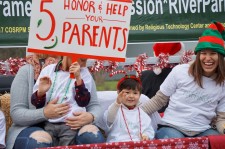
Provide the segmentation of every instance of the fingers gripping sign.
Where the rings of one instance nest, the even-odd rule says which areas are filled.
[[[70,73],[73,74],[75,78],[79,77],[80,75],[80,66],[78,62],[73,62],[70,67],[69,70]]]

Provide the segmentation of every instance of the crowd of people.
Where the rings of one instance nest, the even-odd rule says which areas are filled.
[[[64,145],[90,144],[95,143],[150,140],[155,139],[192,137],[224,134],[225,114],[225,63],[224,59],[225,53],[224,43],[225,37],[225,30],[222,24],[214,21],[209,26],[202,34],[194,51],[196,55],[196,59],[187,64],[176,65],[173,69],[169,69],[161,82],[157,83],[151,80],[154,71],[148,70],[142,72],[141,78],[131,75],[126,75],[119,80],[117,86],[117,97],[104,113],[103,120],[107,126],[105,132],[107,136],[105,139],[102,132],[94,123],[100,119],[101,105],[98,100],[95,82],[86,66],[87,59],[81,58],[76,62],[72,62],[71,58],[66,56],[60,57],[51,55],[39,54],[34,54],[28,57],[26,65],[20,68],[13,81],[10,92],[11,96],[10,111],[13,123],[8,132],[5,145],[5,121],[3,113],[0,110],[0,148],[12,149],[50,147]],[[156,111],[165,112],[155,132],[152,127],[152,122],[149,116]],[[139,100],[142,93],[148,96],[149,100],[145,104],[141,104]],[[70,77],[70,73],[74,74],[75,78]],[[153,84],[156,89],[152,91]],[[212,127],[212,121],[216,127]]]

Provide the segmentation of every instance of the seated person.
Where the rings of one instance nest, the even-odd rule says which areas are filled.
[[[15,149],[30,148],[47,147],[51,140],[50,136],[42,129],[41,124],[49,118],[54,114],[51,109],[51,107],[39,109],[35,109],[31,102],[30,98],[32,94],[34,84],[40,73],[41,69],[50,64],[57,63],[60,59],[60,57],[50,56],[52,55],[32,53],[33,54],[26,57],[27,64],[21,67],[17,73],[12,83],[10,91],[10,115],[12,119],[13,124],[11,126],[8,131],[6,143],[7,149]]]
[[[108,110],[105,111],[103,119],[108,127],[108,129],[106,133],[108,134],[107,138],[107,142],[111,142],[132,141],[137,141],[153,139],[154,137],[154,131],[151,124],[151,120],[149,116],[141,109],[139,107],[139,101],[141,93],[142,88],[140,79],[135,76],[130,76],[126,75],[126,76],[120,79],[118,83],[117,88],[118,95],[116,101],[109,106]]]
[[[224,47],[225,33],[225,28],[221,23],[213,21],[201,36],[195,49],[196,58],[192,63],[177,65],[173,69],[162,84],[156,95],[149,100],[141,107],[144,111],[150,114],[160,109],[164,105],[169,102],[169,106],[165,110],[163,118],[155,137],[158,139],[193,137],[199,137],[213,135],[224,134],[225,116],[225,94],[224,90],[225,74],[225,65],[224,61],[225,51]],[[211,122],[216,115],[218,116],[217,125],[217,130],[213,129],[210,125]]]
[[[41,108],[44,106],[48,106],[48,102],[52,102],[54,101],[60,104],[66,104],[66,107],[59,110],[55,112],[60,114],[58,118],[50,119],[46,122],[45,121],[44,129],[50,134],[53,139],[53,146],[59,146],[72,145],[76,144],[75,140],[79,129],[73,129],[65,123],[67,119],[67,117],[71,117],[73,112],[81,112],[86,111],[86,106],[88,106],[91,97],[90,96],[91,88],[93,85],[93,79],[88,69],[83,66],[83,60],[86,64],[86,59],[78,59],[78,61],[73,63],[70,57],[64,56],[62,61],[60,61],[56,66],[55,64],[47,66],[46,68],[42,70],[38,79],[34,87],[34,92],[32,96],[32,104],[37,108]],[[74,73],[75,79],[70,78],[70,73]],[[67,107],[69,105],[69,110]]]
[[[9,130],[7,135],[7,139],[6,143],[7,149],[39,148],[50,147],[52,146],[52,139],[50,135],[43,128],[43,124],[49,119],[53,119],[61,116],[60,112],[55,112],[55,110],[61,111],[59,110],[66,105],[49,102],[47,106],[37,109],[31,103],[31,96],[33,92],[33,87],[39,75],[40,70],[46,65],[44,64],[55,63],[55,61],[47,55],[43,58],[40,54],[31,57],[31,61],[28,60],[29,64],[25,65],[20,68],[13,81],[10,92],[11,97],[10,102],[10,113],[13,123]],[[93,80],[93,84],[91,92],[91,98],[89,103],[86,108],[87,112],[79,112],[73,113],[73,116],[69,117],[66,121],[68,126],[72,129],[79,129],[77,140],[78,144],[87,144],[103,142],[105,140],[102,140],[103,136],[97,127],[92,124],[97,120],[100,113],[100,105],[97,98],[95,82]],[[86,67],[86,61],[85,64]]]

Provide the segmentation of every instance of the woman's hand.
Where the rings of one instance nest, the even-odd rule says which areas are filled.
[[[55,99],[54,99],[47,104],[45,108],[44,106],[44,114],[46,118],[51,119],[58,118],[63,116],[67,114],[70,110],[70,105],[68,103],[64,103],[58,104],[57,101],[58,103],[58,98],[57,98]]]
[[[71,129],[72,129],[76,130],[81,128],[83,126],[89,124],[93,122],[94,118],[92,114],[88,112],[73,112],[73,116],[67,118],[65,122],[67,123],[65,124],[71,127]]]

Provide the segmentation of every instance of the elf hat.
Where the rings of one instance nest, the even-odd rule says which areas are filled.
[[[157,57],[162,53],[171,55],[182,55],[184,51],[184,44],[181,42],[168,42],[166,43],[155,43],[153,46],[154,55]]]
[[[223,25],[219,22],[214,21],[209,25],[208,29],[205,30],[202,35],[199,39],[198,43],[195,49],[195,54],[200,51],[206,49],[210,49],[223,55],[224,57],[225,55],[224,43],[225,37],[225,29]]]

